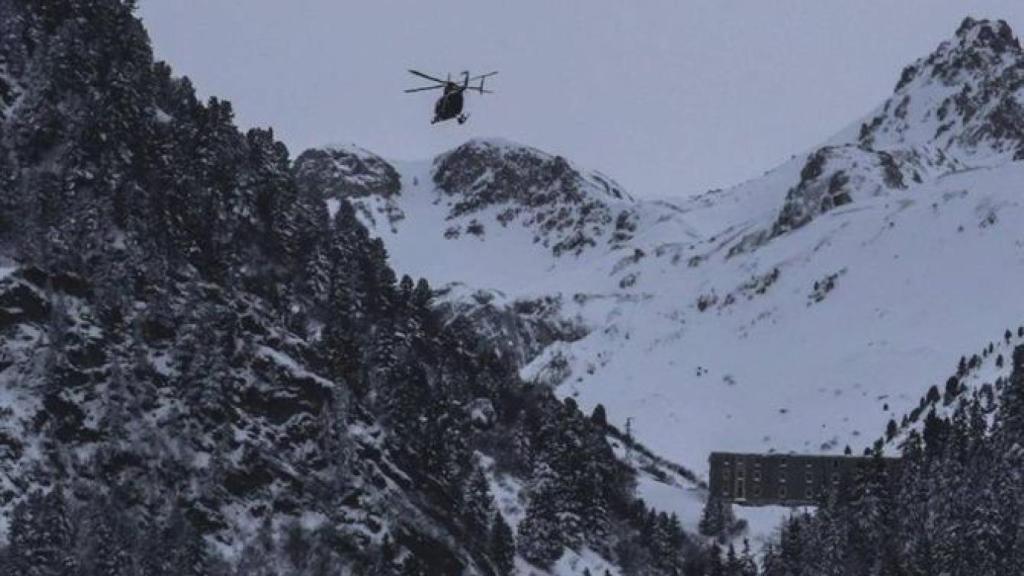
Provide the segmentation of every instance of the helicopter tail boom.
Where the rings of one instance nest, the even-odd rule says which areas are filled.
[[[466,90],[467,89],[477,92],[481,94],[493,94],[495,91],[485,89],[485,82],[486,78],[497,74],[497,71],[485,74],[474,77],[468,79],[471,81],[479,80],[479,86],[467,86]]]

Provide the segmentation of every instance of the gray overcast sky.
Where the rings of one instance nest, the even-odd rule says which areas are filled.
[[[240,126],[272,126],[295,154],[307,147],[332,142],[354,142],[391,159],[425,159],[475,136],[498,136],[533,145],[610,174],[637,196],[687,195],[751,178],[815,144],[862,116],[891,92],[901,68],[951,36],[964,16],[1003,18],[1016,30],[1024,29],[1024,1],[881,0],[833,1],[809,0],[570,1],[394,0],[142,0],[140,13],[149,28],[157,57],[169,61],[178,73],[192,77],[202,96],[216,95],[232,100]],[[422,85],[404,71],[410,67],[437,74],[501,70],[493,83],[498,95],[469,98],[470,123],[429,125],[435,93],[402,94],[404,88]]]

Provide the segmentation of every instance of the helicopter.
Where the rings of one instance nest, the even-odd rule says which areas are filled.
[[[495,92],[484,88],[484,83],[486,78],[496,75],[497,71],[471,77],[470,72],[466,71],[462,72],[463,79],[461,84],[451,81],[451,75],[445,80],[429,75],[419,71],[410,69],[409,73],[436,83],[436,85],[409,89],[403,91],[408,93],[439,89],[443,89],[443,94],[437,101],[434,108],[435,114],[431,124],[433,124],[455,118],[459,124],[464,124],[469,116],[462,113],[464,102],[463,93],[467,91],[476,91],[482,94],[490,94]],[[479,85],[470,87],[470,82],[474,82],[479,80]]]

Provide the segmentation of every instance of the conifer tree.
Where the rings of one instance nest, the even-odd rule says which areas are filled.
[[[709,496],[705,504],[699,524],[699,529],[702,535],[716,538],[723,542],[732,529],[736,521],[730,503],[716,496]]]
[[[495,514],[495,506],[486,476],[479,466],[475,466],[466,484],[462,502],[462,513],[469,537],[481,543],[488,541],[490,526]]]
[[[515,567],[514,562],[516,546],[512,531],[500,512],[495,512],[490,534],[490,539],[488,547],[488,553],[499,576],[510,576],[513,572]]]
[[[548,567],[562,555],[564,536],[560,520],[560,507],[557,489],[557,481],[551,469],[542,464],[539,469],[535,471],[530,500],[526,513],[518,528],[518,550],[524,558],[540,567]]]
[[[602,404],[598,403],[594,408],[590,419],[599,430],[608,426],[607,417],[605,408]]]
[[[739,573],[743,576],[758,576],[758,567],[751,550],[750,541],[744,537],[742,552],[739,560],[740,564],[740,569]]]

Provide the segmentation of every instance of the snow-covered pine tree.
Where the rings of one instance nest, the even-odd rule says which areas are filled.
[[[482,545],[489,540],[491,524],[495,514],[495,505],[486,476],[480,466],[475,466],[466,483],[461,502],[462,514],[467,530],[467,536]]]
[[[524,558],[540,567],[548,567],[562,555],[565,544],[560,515],[560,500],[558,490],[558,480],[553,470],[542,462],[534,472],[530,490],[530,501],[523,519],[519,524],[517,543],[519,552]]]
[[[294,572],[300,574],[304,572],[307,567],[312,546],[308,534],[306,530],[298,519],[293,518],[285,524],[283,531],[282,550]]]
[[[740,564],[739,573],[742,576],[758,576],[758,566],[752,552],[749,540],[745,537],[743,540],[743,546],[739,560]]]
[[[515,566],[516,543],[512,531],[500,511],[496,511],[493,520],[490,531],[490,539],[488,545],[488,554],[499,576],[512,576]]]
[[[722,541],[729,536],[732,529],[736,522],[731,503],[711,494],[706,501],[699,524],[700,533],[706,536],[713,537]]]
[[[98,495],[84,510],[83,527],[86,540],[84,557],[81,563],[83,569],[86,573],[107,576],[131,576],[134,562],[133,553],[133,535],[126,523],[126,518],[106,495]]]

